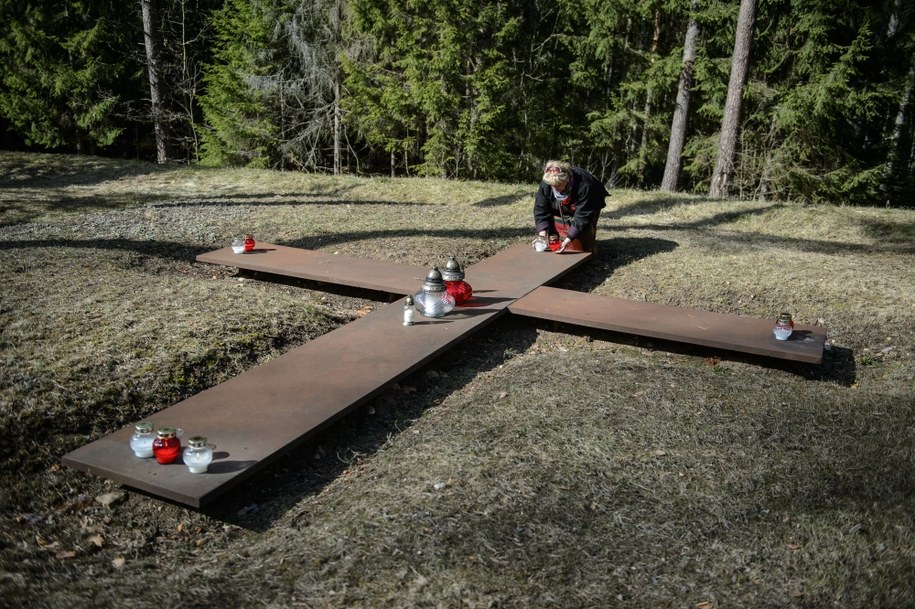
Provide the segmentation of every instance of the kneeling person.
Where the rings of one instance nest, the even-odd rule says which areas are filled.
[[[593,252],[596,244],[596,227],[600,212],[605,206],[605,199],[609,194],[603,184],[594,176],[586,170],[561,161],[551,160],[546,164],[542,181],[535,196],[534,211],[535,229],[539,236],[549,238],[551,249],[558,253],[566,251],[580,251]]]

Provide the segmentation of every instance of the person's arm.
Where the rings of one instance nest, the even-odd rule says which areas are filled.
[[[535,232],[539,234],[542,233],[546,236],[552,234],[554,235],[558,233],[555,227],[554,216],[550,203],[551,194],[549,186],[542,182],[536,194],[533,212],[534,216]]]
[[[582,175],[579,179],[577,194],[576,209],[568,233],[569,237],[574,239],[590,224],[594,215],[605,206],[606,189],[591,176]]]

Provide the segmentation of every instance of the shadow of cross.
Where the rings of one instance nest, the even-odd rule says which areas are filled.
[[[168,465],[134,457],[128,443],[134,428],[127,427],[64,455],[62,464],[194,507],[202,507],[432,359],[507,312],[590,327],[810,363],[821,362],[826,330],[807,326],[797,328],[795,341],[775,341],[770,321],[632,301],[547,287],[591,258],[592,254],[578,252],[559,255],[535,252],[529,245],[521,242],[465,269],[467,281],[475,288],[472,306],[458,307],[442,319],[418,317],[415,326],[402,326],[402,298],[271,360],[155,414],[155,421],[183,429],[187,435],[206,435],[220,452],[205,474],[192,474],[179,462]],[[429,268],[260,243],[255,251],[239,255],[226,248],[197,256],[202,262],[356,288],[406,295],[417,292]]]

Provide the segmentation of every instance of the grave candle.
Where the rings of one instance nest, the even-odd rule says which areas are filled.
[[[180,441],[177,436],[177,430],[173,427],[163,427],[158,430],[152,448],[155,457],[158,463],[163,464],[168,464],[172,463],[177,459],[181,452],[181,446]]]
[[[455,304],[454,297],[447,290],[438,267],[434,267],[428,274],[422,285],[422,290],[414,295],[416,310],[426,317],[435,318],[443,317],[452,310]]]
[[[184,449],[183,456],[183,460],[190,473],[198,474],[206,472],[209,464],[213,461],[213,452],[207,443],[207,438],[204,436],[194,436],[188,439],[188,446]]]
[[[148,458],[153,457],[153,444],[155,437],[153,430],[153,423],[148,421],[143,421],[136,423],[134,432],[130,438],[129,444],[135,455],[140,458]]]
[[[779,316],[776,321],[773,331],[777,340],[787,340],[793,332],[794,324],[791,314],[787,312],[783,312]]]
[[[465,280],[465,273],[455,257],[451,257],[445,266],[442,275],[447,291],[451,294],[455,301],[455,305],[459,306],[469,301],[473,293],[472,287]]]
[[[411,326],[415,324],[415,311],[414,300],[412,296],[407,296],[405,302],[403,306],[403,326]]]
[[[256,243],[254,238],[252,234],[246,234],[244,237],[244,252],[246,253],[251,252],[254,248]]]

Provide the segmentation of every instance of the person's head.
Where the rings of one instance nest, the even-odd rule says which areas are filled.
[[[571,167],[567,162],[551,160],[546,163],[543,177],[543,181],[554,188],[561,190],[567,184],[571,171]]]

